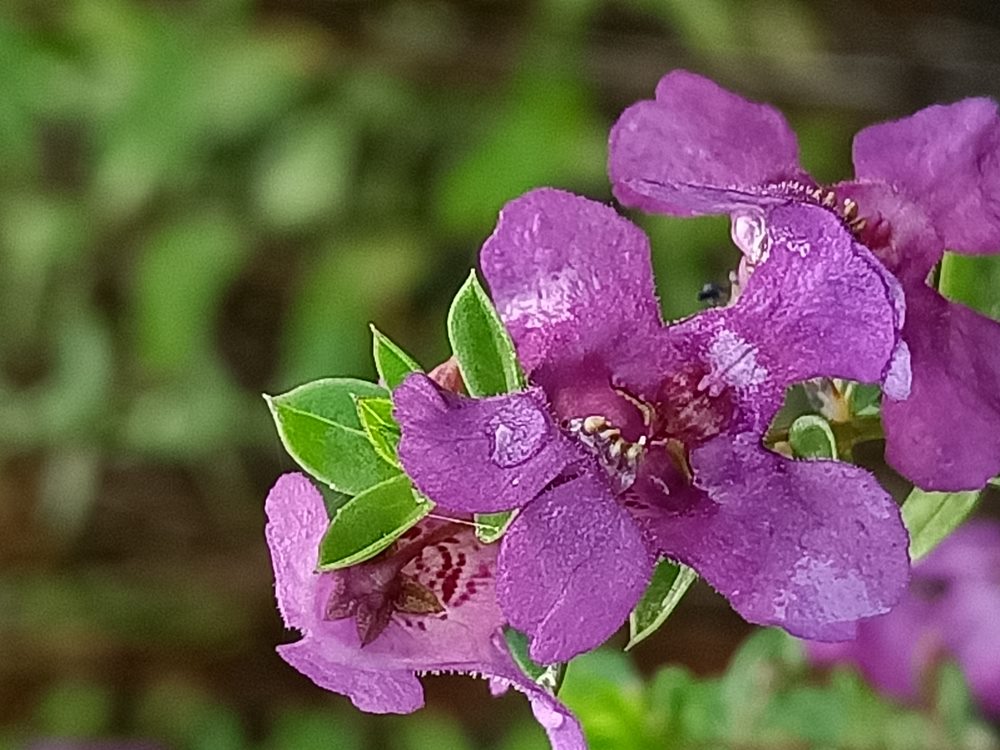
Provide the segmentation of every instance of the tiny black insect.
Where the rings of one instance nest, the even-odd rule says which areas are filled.
[[[714,282],[706,282],[697,295],[698,302],[707,303],[711,306],[718,306],[724,304],[728,295],[728,291],[720,285]]]

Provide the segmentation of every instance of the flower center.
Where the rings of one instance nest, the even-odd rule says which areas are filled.
[[[688,450],[721,433],[731,421],[734,410],[730,389],[723,378],[713,376],[704,365],[693,363],[672,373],[661,382],[655,398],[650,405],[651,412],[650,437],[653,441],[661,442],[676,441]]]
[[[596,460],[611,479],[618,493],[627,490],[636,480],[641,463],[649,451],[655,450],[660,458],[667,458],[681,477],[689,481],[692,477],[688,456],[691,449],[722,432],[730,423],[734,410],[730,387],[710,377],[707,369],[700,365],[691,365],[673,373],[662,381],[653,400],[649,402],[617,386],[614,391],[629,403],[641,415],[644,432],[635,441],[625,438],[620,427],[603,415],[593,415],[566,420],[562,425]]]
[[[619,492],[623,491],[634,483],[639,463],[646,449],[647,436],[642,434],[637,441],[632,442],[623,437],[620,429],[603,416],[593,415],[581,418],[574,418],[567,421],[564,426],[595,459],[617,486]]]
[[[402,573],[403,568],[412,561],[420,559],[426,549],[442,545],[463,530],[458,524],[448,523],[437,527],[419,537],[409,545],[381,555],[373,560],[337,573],[324,612],[324,618],[332,621],[354,617],[359,639],[362,647],[372,643],[385,630],[395,613],[410,615],[438,615],[445,612],[445,607],[433,589],[413,576]],[[460,576],[461,564],[453,568]],[[446,591],[442,579],[442,596]]]

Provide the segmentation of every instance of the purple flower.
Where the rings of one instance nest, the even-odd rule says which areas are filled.
[[[909,398],[900,401],[891,386],[883,409],[887,462],[919,486],[935,490],[977,489],[1000,471],[1000,324],[944,299],[925,282],[946,247],[967,253],[1000,252],[1000,119],[995,101],[979,98],[926,108],[907,118],[870,127],[855,136],[853,152],[857,180],[826,187],[817,185],[799,166],[796,139],[780,112],[766,105],[750,102],[697,75],[676,70],[659,81],[655,100],[639,102],[625,111],[611,132],[609,169],[616,196],[626,205],[673,215],[731,213],[734,239],[746,254],[745,271],[762,262],[766,253],[759,221],[776,222],[775,210],[790,203],[824,207],[873,251],[901,283],[906,295],[906,320],[903,336],[911,355],[913,380]]]
[[[965,674],[976,700],[987,714],[1000,718],[1000,609],[1000,526],[991,521],[972,521],[958,530],[915,567],[908,593],[892,613],[861,622],[855,641],[835,644],[807,643],[807,652],[816,663],[850,662],[856,664],[870,682],[885,693],[907,701],[918,700],[925,673],[941,658],[954,658]]]
[[[754,274],[737,304],[663,327],[654,288],[647,240],[640,230],[606,206],[559,191],[542,188],[509,203],[481,254],[481,267],[533,387],[523,392],[477,401],[443,391],[425,377],[412,374],[393,394],[402,433],[399,458],[417,486],[442,507],[464,513],[520,508],[500,546],[497,591],[501,608],[512,625],[530,634],[532,658],[542,662],[562,661],[601,643],[621,625],[646,586],[655,557],[662,555],[692,566],[748,620],[822,639],[850,638],[857,619],[888,610],[902,593],[908,576],[907,539],[895,505],[867,471],[833,461],[794,462],[765,449],[761,440],[789,384],[823,374],[877,382],[894,366],[899,320],[892,277],[828,212],[816,206],[782,207],[766,229],[771,259]]]
[[[417,675],[444,672],[468,673],[488,678],[495,692],[511,686],[526,693],[555,750],[586,750],[579,724],[563,705],[520,672],[507,652],[500,629],[504,621],[496,604],[495,577],[496,550],[478,543],[470,526],[426,520],[406,534],[394,549],[369,562],[336,572],[318,573],[315,568],[319,543],[329,522],[320,494],[303,474],[286,474],[274,485],[266,500],[266,535],[275,571],[277,604],[287,627],[302,631],[302,640],[277,647],[283,659],[323,688],[348,696],[359,709],[375,713],[409,713],[423,706],[423,691]]]

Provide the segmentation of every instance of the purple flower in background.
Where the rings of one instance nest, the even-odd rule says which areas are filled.
[[[924,560],[915,566],[908,593],[892,613],[861,622],[855,641],[835,644],[806,643],[811,660],[819,663],[850,662],[855,664],[872,684],[889,695],[908,701],[919,699],[923,678],[940,658],[956,659],[966,677],[977,701],[985,712],[1000,718],[1000,595],[1000,526],[991,521],[972,521],[955,532]]]
[[[663,327],[654,288],[647,239],[609,207],[560,191],[543,188],[508,203],[481,254],[481,267],[533,387],[524,392],[474,401],[442,390],[424,376],[411,375],[393,394],[401,429],[400,460],[419,489],[444,508],[467,513],[520,508],[500,547],[497,589],[501,609],[512,625],[530,634],[532,657],[541,662],[563,661],[602,642],[620,626],[642,593],[658,554],[690,564],[748,620],[820,639],[851,638],[855,620],[888,610],[903,592],[908,576],[907,539],[896,506],[867,471],[834,461],[791,461],[766,449],[761,440],[789,384],[823,374],[876,382],[898,366],[900,312],[895,303],[897,283],[836,218],[818,206],[783,207],[766,229],[771,258],[752,277],[737,304]]]
[[[746,100],[697,75],[676,70],[659,81],[655,100],[639,102],[625,111],[611,132],[609,168],[615,194],[623,204],[654,212],[685,216],[710,213],[731,213],[734,239],[746,255],[742,270],[749,271],[766,260],[767,245],[761,222],[777,222],[776,209],[792,204],[823,207],[872,250],[901,283],[906,295],[906,323],[902,334],[911,354],[913,380],[909,398],[901,401],[890,384],[882,412],[887,441],[886,458],[891,465],[922,488],[940,490],[978,489],[1000,471],[1000,324],[943,298],[925,282],[946,248],[973,254],[1000,251],[1000,118],[993,100],[978,98],[923,109],[910,117],[866,128],[855,136],[853,151],[856,180],[827,187],[817,185],[799,166],[796,138],[781,114],[774,108]]]
[[[277,648],[283,659],[323,688],[348,696],[359,709],[375,713],[409,713],[423,706],[423,690],[417,676],[426,673],[457,672],[487,677],[495,691],[511,686],[526,693],[555,750],[585,750],[585,743],[577,720],[556,699],[522,674],[507,652],[500,629],[504,621],[496,604],[495,575],[496,550],[479,544],[470,526],[425,519],[388,552],[366,563],[335,572],[318,573],[315,569],[319,543],[329,523],[321,495],[303,474],[286,474],[274,485],[266,500],[266,535],[274,566],[278,607],[287,626],[302,631],[302,640]]]

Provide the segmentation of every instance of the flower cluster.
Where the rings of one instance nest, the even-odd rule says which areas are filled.
[[[870,254],[820,208],[787,216],[770,239],[771,253],[733,307],[705,311],[671,327],[661,324],[645,236],[611,208],[548,188],[510,202],[481,254],[482,269],[534,387],[524,392],[475,401],[441,391],[426,377],[412,374],[393,394],[401,430],[400,461],[419,489],[445,508],[467,513],[521,508],[501,545],[497,571],[499,603],[512,624],[532,637],[531,657],[544,663],[563,661],[602,643],[622,624],[644,590],[657,555],[670,557],[694,568],[749,620],[813,638],[850,638],[857,620],[889,610],[907,581],[906,535],[894,503],[867,472],[843,463],[793,461],[763,447],[762,437],[790,384],[822,374],[875,382],[889,369],[900,333],[893,281]]]
[[[821,641],[846,641],[899,602],[909,581],[908,537],[897,504],[869,472],[847,462],[783,455],[766,436],[789,388],[821,377],[882,385],[888,462],[927,489],[977,489],[1000,470],[1000,325],[946,300],[926,283],[946,247],[969,252],[1000,250],[1000,122],[994,102],[972,99],[862,131],[855,141],[856,182],[818,186],[799,166],[794,136],[776,109],[746,101],[691,73],[675,72],[662,79],[655,98],[627,109],[610,134],[610,176],[622,204],[668,214],[729,213],[734,241],[744,254],[730,303],[666,325],[660,316],[646,236],[612,208],[556,189],[536,189],[506,204],[479,258],[495,309],[455,314],[481,337],[453,336],[456,359],[426,376],[394,345],[376,357],[386,390],[370,384],[354,396],[360,420],[331,405],[312,431],[279,423],[285,444],[306,470],[355,499],[329,520],[319,490],[301,473],[282,477],[267,499],[268,531],[282,616],[303,640],[278,648],[283,658],[321,686],[346,695],[363,711],[410,712],[422,705],[421,673],[466,672],[525,692],[556,749],[584,748],[580,724],[558,700],[551,668],[605,642],[634,613],[661,559],[689,567],[722,594],[746,620]],[[325,538],[377,527],[350,555],[316,566]],[[378,488],[403,487],[403,510],[376,508],[360,476],[367,471]],[[318,470],[317,444],[351,467],[341,482]],[[491,541],[482,535],[486,513],[504,520]],[[296,420],[320,403],[313,393],[296,405]],[[527,653],[518,653],[510,634],[526,637]]]
[[[907,118],[866,128],[855,136],[853,151],[856,179],[830,186],[818,185],[799,165],[795,136],[780,113],[768,106],[750,102],[699,76],[678,70],[661,79],[654,100],[637,103],[624,112],[611,133],[609,170],[616,196],[623,204],[654,212],[686,216],[708,213],[730,213],[734,240],[746,255],[747,273],[765,260],[769,245],[759,226],[782,221],[774,212],[822,208],[865,244],[897,278],[905,293],[906,322],[902,332],[911,363],[912,385],[908,398],[887,400],[883,409],[887,462],[920,487],[937,490],[978,489],[1000,469],[1000,324],[943,298],[925,282],[946,248],[972,254],[1000,252],[1000,119],[995,101],[973,97],[948,106],[932,106]],[[886,381],[886,394],[898,395],[894,384]]]

